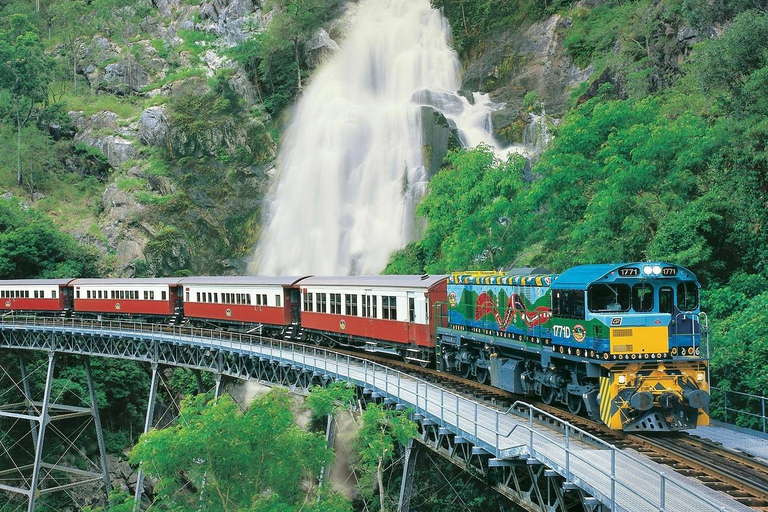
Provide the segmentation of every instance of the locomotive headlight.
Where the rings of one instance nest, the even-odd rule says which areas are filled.
[[[699,382],[703,382],[705,379],[705,373],[703,372],[698,372],[696,375],[696,380]]]
[[[647,265],[643,267],[643,270],[644,274],[649,275],[651,275],[653,272],[653,267],[649,265]]]
[[[618,382],[621,386],[622,385],[626,384],[627,380],[627,379],[626,375],[619,375],[618,378]]]
[[[655,265],[652,270],[654,275],[660,275],[661,273],[661,267],[657,265]]]

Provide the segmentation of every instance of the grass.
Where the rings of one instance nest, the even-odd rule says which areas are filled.
[[[112,111],[122,118],[129,118],[139,116],[144,108],[144,100],[136,98],[123,98],[107,94],[83,94],[79,93],[75,94],[69,91],[60,96],[58,101],[64,104],[67,111],[82,111],[85,116],[89,116],[104,111]]]
[[[150,83],[142,89],[142,92],[148,92],[160,88],[168,83],[193,77],[205,76],[205,72],[203,69],[195,68],[187,68],[176,72],[167,74],[163,79]]]

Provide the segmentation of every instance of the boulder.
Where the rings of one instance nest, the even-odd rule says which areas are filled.
[[[456,124],[451,120],[447,119],[441,112],[430,106],[421,106],[422,128],[422,145],[427,173],[430,178],[439,170],[445,157],[449,150],[460,148],[461,144],[459,135]]]
[[[338,45],[323,28],[319,28],[305,45],[305,51],[307,64],[312,68],[316,67],[325,62],[341,50]]]
[[[141,115],[138,123],[139,139],[143,144],[153,146],[162,146],[167,138],[169,127],[166,115],[166,110],[164,106],[157,106],[146,109]]]
[[[119,62],[105,66],[103,76],[96,88],[115,94],[128,94],[141,92],[143,88],[147,86],[149,82],[149,76],[145,68],[133,58],[129,58]]]

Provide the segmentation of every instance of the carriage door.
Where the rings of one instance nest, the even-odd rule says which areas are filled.
[[[289,294],[285,294],[287,304],[286,306],[290,305],[291,324],[298,324],[300,320],[300,290],[292,287],[289,291]]]
[[[407,292],[407,317],[406,319],[408,327],[408,342],[416,343],[418,339],[418,326],[417,319],[415,293],[411,292]]]

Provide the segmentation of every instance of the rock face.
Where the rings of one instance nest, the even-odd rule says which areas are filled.
[[[159,106],[155,107],[151,107],[145,110],[140,117],[138,124],[139,128],[139,139],[143,144],[153,146],[159,146],[163,145],[168,135],[169,126],[166,114],[166,110],[164,106]]]
[[[200,22],[196,28],[213,33],[222,38],[222,43],[229,46],[233,46],[243,42],[253,33],[261,29],[261,17],[260,2],[252,0],[215,0],[204,3],[200,10]]]
[[[433,107],[429,106],[422,106],[421,109],[423,137],[423,148],[428,177],[431,178],[439,169],[448,151],[461,147],[460,139],[456,124],[452,121],[446,118],[443,114]]]
[[[80,113],[75,112],[69,113],[73,120],[73,125],[79,130],[74,140],[98,149],[102,151],[113,168],[117,168],[122,164],[135,156],[136,152],[133,142],[120,135],[115,135],[114,131],[118,129],[118,116],[114,112],[105,111],[86,118]],[[130,131],[123,134],[128,135]]]
[[[503,103],[507,106],[493,113],[493,124],[498,138],[509,143],[519,141],[528,119],[528,115],[523,108],[523,98],[528,92],[536,91],[542,102],[545,114],[560,118],[566,110],[571,88],[588,79],[592,72],[591,67],[583,70],[574,65],[564,51],[561,29],[570,25],[571,20],[555,15],[545,21],[531,26],[527,30],[513,29],[498,33],[489,39],[484,53],[469,63],[463,79],[463,87],[467,90],[487,92],[495,102]]]

